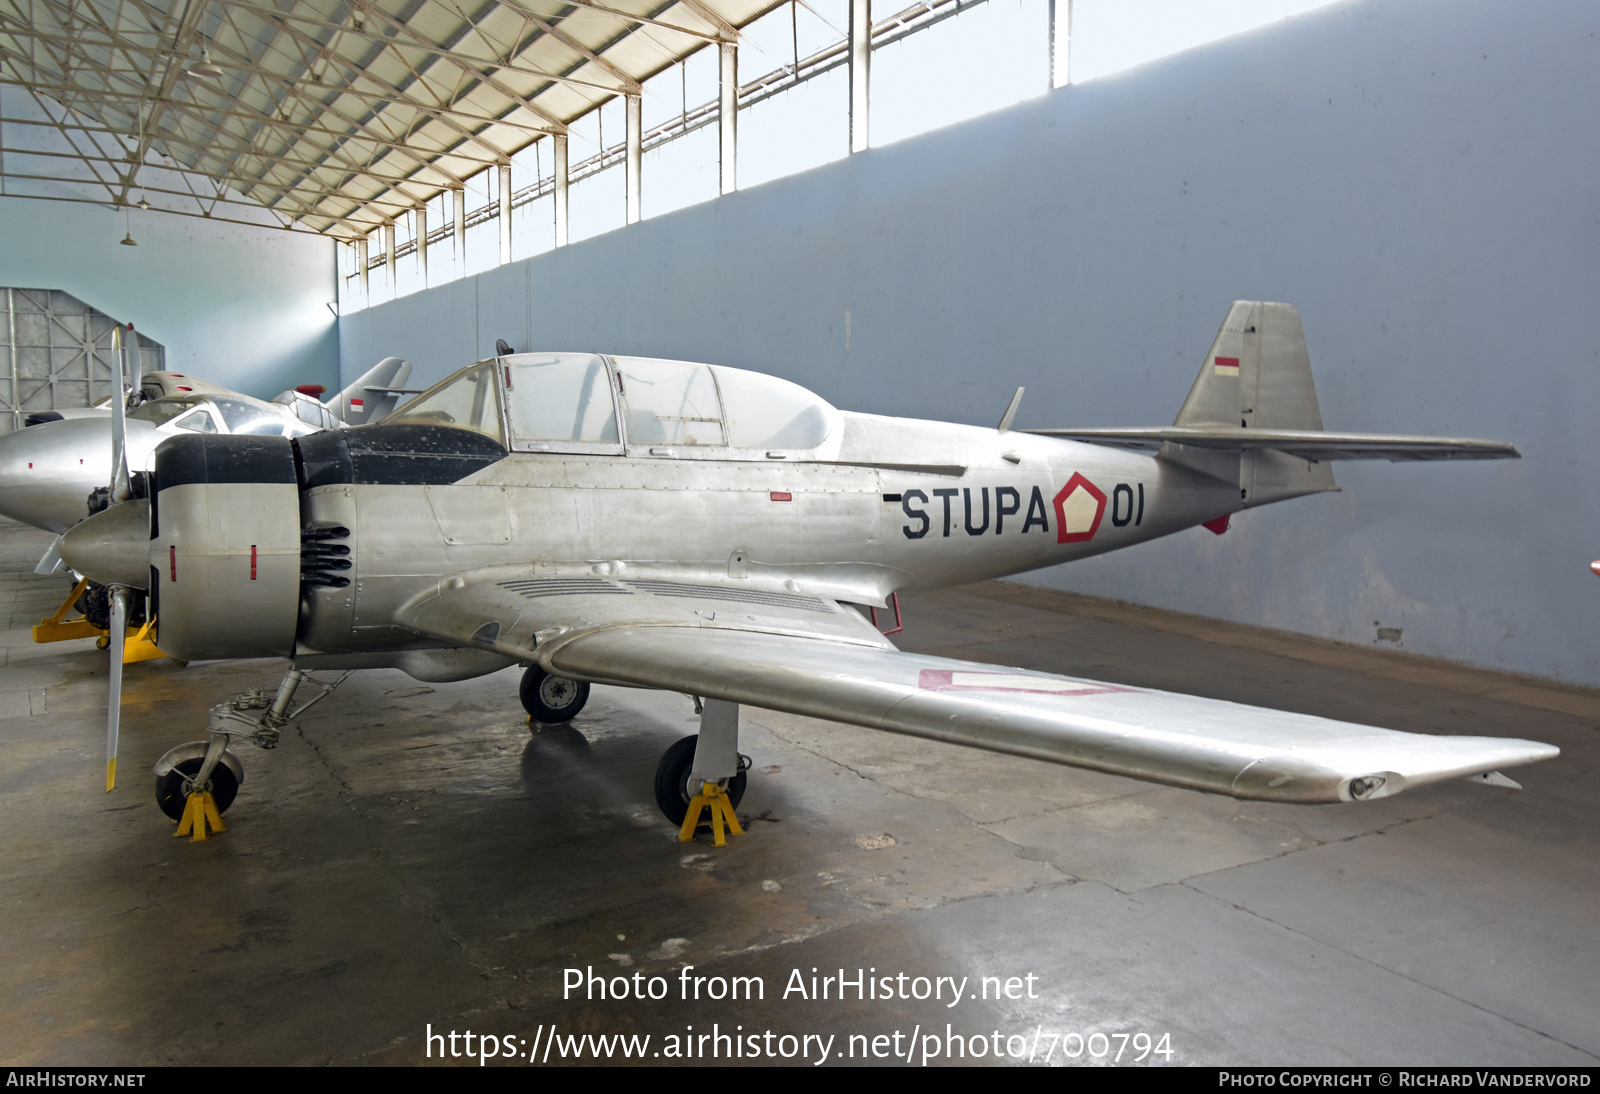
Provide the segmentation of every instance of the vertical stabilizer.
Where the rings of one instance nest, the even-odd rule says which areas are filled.
[[[1292,304],[1236,300],[1230,310],[1173,425],[1180,427],[1254,429],[1319,430],[1323,428],[1300,314]],[[1309,462],[1272,449],[1227,453],[1168,444],[1164,456],[1220,478],[1238,480],[1243,508],[1295,496],[1336,489],[1329,464]]]
[[[1174,423],[1178,426],[1235,426],[1243,428],[1323,429],[1299,311],[1294,306],[1281,303],[1238,301],[1233,304]]]
[[[411,363],[399,357],[387,357],[340,392],[326,405],[343,424],[350,426],[361,425],[380,420],[393,410],[412,370]]]

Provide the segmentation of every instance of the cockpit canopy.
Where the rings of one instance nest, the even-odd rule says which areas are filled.
[[[169,432],[227,433],[250,435],[301,436],[323,428],[297,419],[290,410],[245,397],[187,394],[154,398],[127,412],[128,419],[146,421]]]
[[[316,398],[294,389],[289,389],[274,397],[270,402],[285,407],[304,423],[317,430],[337,428],[342,424],[330,409]]]
[[[818,396],[791,382],[763,374],[719,366],[647,358],[571,353],[526,353],[497,358],[468,367],[425,392],[384,420],[388,424],[435,424],[477,430],[515,450],[692,455],[813,450],[823,444],[833,431],[838,412]]]

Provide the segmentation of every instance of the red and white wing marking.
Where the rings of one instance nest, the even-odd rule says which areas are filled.
[[[956,669],[924,669],[919,673],[919,689],[931,691],[981,691],[1055,695],[1083,695],[1129,692],[1135,689],[1063,677],[1041,675],[1012,671],[968,671]]]

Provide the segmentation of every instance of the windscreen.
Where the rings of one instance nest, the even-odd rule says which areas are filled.
[[[492,363],[469,367],[425,392],[384,420],[384,424],[439,425],[473,430],[490,436],[503,445],[504,439],[499,399],[496,389],[494,371],[497,366]]]
[[[200,398],[193,396],[169,396],[149,401],[126,413],[127,418],[151,422],[156,425],[162,425],[204,401]]]
[[[177,429],[201,433],[217,433],[218,429],[210,411],[203,409],[197,409],[187,415],[177,419],[172,426]]]

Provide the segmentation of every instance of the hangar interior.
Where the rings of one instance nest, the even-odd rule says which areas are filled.
[[[32,573],[52,535],[6,522],[4,847],[7,1064],[424,1063],[441,1058],[429,1032],[649,1034],[732,1026],[838,1039],[944,1026],[1002,1038],[940,1062],[992,1064],[1013,1034],[1171,1035],[1166,1064],[1593,1064],[1600,1051],[1591,737],[1600,714],[1590,422],[1600,405],[1596,189],[1599,16],[1575,0],[1506,7],[1483,0],[1345,0],[1103,75],[1092,66],[1093,0],[867,3],[417,3],[231,0],[171,6],[15,0],[0,18],[0,283],[8,289],[6,430],[47,382],[99,383],[106,316],[137,328],[146,360],[263,398],[301,383],[343,388],[384,357],[406,358],[416,390],[509,346],[707,361],[791,379],[842,409],[991,427],[1023,386],[1017,427],[1163,426],[1173,419],[1232,300],[1278,300],[1299,307],[1326,428],[1507,439],[1522,458],[1454,466],[1341,463],[1337,491],[1002,582],[907,594],[900,648],[1426,733],[1524,737],[1560,746],[1561,758],[1513,772],[1523,791],[1448,782],[1380,801],[1306,807],[1252,802],[746,707],[742,747],[753,759],[741,838],[683,845],[650,803],[657,755],[699,721],[687,696],[601,686],[573,722],[529,727],[511,673],[429,684],[388,668],[357,673],[249,765],[227,832],[201,845],[173,839],[145,788],[148,768],[230,694],[277,685],[283,661],[139,661],[124,675],[120,789],[101,794],[108,662],[90,639],[35,644],[30,629],[59,605],[65,578]],[[921,977],[1036,977],[1039,991],[962,1003],[785,997],[792,971],[872,969]],[[562,986],[568,969],[669,980],[672,999],[580,999]],[[678,999],[686,966],[709,978],[760,977],[761,1000]],[[71,299],[86,325],[71,346],[28,341],[26,320]],[[905,103],[937,99],[950,123],[919,131]]]

